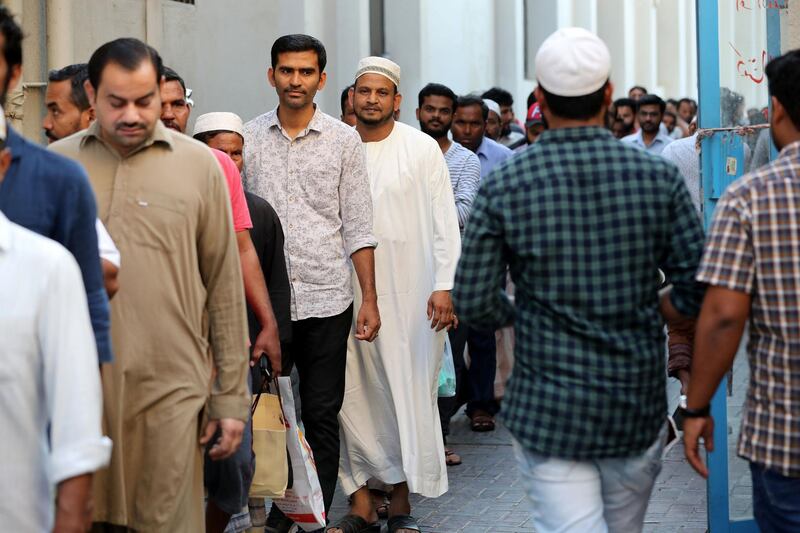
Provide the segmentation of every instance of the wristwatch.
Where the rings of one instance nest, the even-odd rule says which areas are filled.
[[[683,418],[702,418],[710,416],[710,405],[706,405],[705,407],[697,409],[689,409],[691,408],[680,406],[680,412]]]

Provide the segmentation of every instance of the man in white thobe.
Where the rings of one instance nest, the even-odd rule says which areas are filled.
[[[371,478],[394,486],[389,511],[389,532],[420,530],[410,515],[409,492],[437,498],[448,489],[442,436],[437,404],[438,381],[447,329],[457,324],[450,295],[460,248],[460,233],[448,169],[438,144],[430,136],[394,120],[393,112],[400,107],[399,66],[384,58],[368,57],[360,62],[352,95],[358,130],[365,147],[373,201],[373,230],[379,244],[375,252],[376,283],[382,322],[380,335],[373,344],[359,343],[351,336],[348,348],[345,397],[340,415],[341,441],[340,480],[346,493],[352,495],[351,514],[329,531],[349,533],[351,525],[363,529],[377,519],[365,485]]]

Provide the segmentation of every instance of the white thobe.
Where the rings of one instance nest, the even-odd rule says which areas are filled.
[[[435,498],[448,490],[443,441],[437,405],[438,378],[447,331],[434,332],[427,317],[427,303],[432,291],[451,291],[460,248],[460,234],[448,169],[438,144],[430,137],[402,123],[396,123],[386,140],[364,143],[373,200],[373,229],[379,244],[375,251],[376,284],[382,325],[377,339],[372,343],[357,340],[351,335],[348,344],[345,399],[340,413],[341,439],[340,479],[346,493],[350,495],[373,478],[388,484],[407,482],[411,492]],[[359,284],[354,276],[355,310],[362,304]]]
[[[11,223],[0,212],[0,426],[3,430],[0,446],[0,530],[12,532],[43,532],[53,530],[56,488],[61,481],[95,471],[109,463],[112,442],[101,433],[102,398],[95,339],[91,326],[86,297],[79,267],[72,255],[59,244]]]

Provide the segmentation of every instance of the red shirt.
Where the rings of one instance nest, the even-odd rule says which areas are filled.
[[[223,152],[212,148],[212,151],[216,157],[222,169],[227,181],[232,211],[234,229],[236,233],[247,230],[253,227],[243,190],[241,180],[241,176],[235,164],[229,156]]]

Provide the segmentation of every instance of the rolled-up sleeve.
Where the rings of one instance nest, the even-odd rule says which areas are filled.
[[[373,232],[372,198],[364,151],[358,134],[353,130],[352,134],[344,137],[345,144],[339,190],[340,214],[342,222],[342,232],[346,253],[350,255],[363,248],[369,247],[375,248],[378,244]]]
[[[90,321],[86,298],[79,268],[72,257],[65,254],[58,256],[51,266],[44,299],[41,303],[37,334],[43,359],[46,403],[50,426],[50,443],[49,470],[52,483],[57,484],[64,480],[98,470],[108,464],[112,445],[110,440],[102,435],[102,397],[95,342]]]
[[[210,159],[209,164],[208,188],[198,227],[198,256],[200,272],[207,292],[207,310],[209,322],[209,338],[217,372],[217,379],[209,405],[209,415],[211,419],[233,418],[246,421],[249,415],[249,397],[246,379],[249,368],[247,342],[248,335],[244,291],[236,239],[233,227],[230,203],[225,179],[219,166]]]

